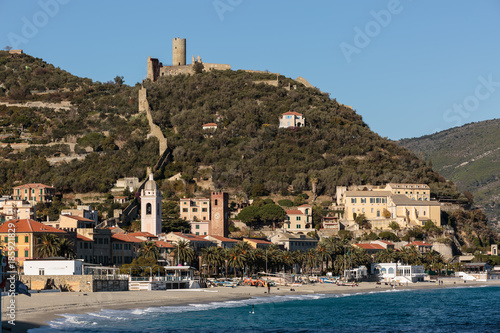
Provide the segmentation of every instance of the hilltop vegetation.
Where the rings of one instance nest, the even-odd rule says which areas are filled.
[[[434,134],[416,138],[400,140],[399,144],[413,151],[423,159],[431,162],[434,169],[447,178],[455,182],[459,189],[464,192],[471,192],[475,206],[483,209],[491,222],[498,223],[500,217],[500,119],[494,119],[465,125],[461,127],[454,128]]]
[[[287,193],[290,184],[298,192],[312,189],[312,181],[317,180],[317,194],[334,195],[336,185],[363,184],[380,184],[388,182],[428,183],[436,195],[460,196],[454,186],[436,173],[412,153],[372,132],[356,112],[338,103],[316,89],[306,88],[299,84],[297,90],[284,89],[292,80],[280,76],[281,87],[253,84],[253,80],[275,79],[275,75],[249,73],[241,71],[214,71],[190,76],[161,77],[159,82],[146,84],[154,121],[162,128],[173,151],[174,161],[165,172],[166,177],[180,169],[190,177],[195,176],[200,166],[213,165],[213,179],[217,188],[235,188],[250,195],[257,186],[261,193]],[[304,128],[278,129],[279,115],[288,111],[301,112],[307,120]],[[202,124],[218,121],[218,129],[210,135],[202,129]]]
[[[248,194],[287,193],[291,184],[296,193],[312,189],[312,181],[317,182],[316,194],[333,195],[337,185],[362,184],[379,184],[389,182],[416,182],[430,184],[434,195],[460,196],[453,184],[446,181],[412,153],[373,133],[357,113],[331,99],[328,95],[281,76],[280,87],[252,83],[256,80],[275,79],[275,75],[238,71],[213,71],[190,76],[163,77],[156,83],[145,82],[154,120],[163,130],[173,151],[173,162],[155,178],[161,179],[181,171],[188,182],[195,176],[200,176],[202,166],[211,166],[215,186],[220,189],[234,189]],[[5,190],[16,183],[36,181],[51,184],[65,192],[107,192],[117,178],[125,176],[144,176],[145,168],[157,162],[157,139],[145,139],[149,129],[144,115],[138,113],[137,99],[139,86],[126,86],[119,77],[113,82],[102,83],[79,78],[29,55],[12,55],[2,51],[0,55],[0,78],[3,84],[1,100],[12,102],[35,101],[71,101],[71,110],[0,106],[0,119],[4,143],[26,142],[43,144],[20,152],[5,144],[0,156],[5,160],[0,167],[0,182]],[[278,115],[290,110],[304,114],[307,127],[295,129],[278,129]],[[208,122],[217,122],[220,128],[212,135],[207,135],[201,125]],[[56,156],[69,157],[59,164],[51,167],[45,158]],[[297,90],[285,90],[289,83],[298,85]],[[16,96],[15,90],[23,91],[22,96]],[[79,160],[71,158],[78,155],[86,158]],[[194,192],[197,187],[185,187]]]

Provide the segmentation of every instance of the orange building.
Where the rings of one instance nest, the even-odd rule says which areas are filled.
[[[0,238],[4,247],[4,251],[8,251],[10,245],[14,245],[14,256],[17,263],[18,263],[21,267],[26,259],[37,259],[38,257],[35,248],[38,243],[39,245],[39,237],[44,234],[55,234],[59,237],[65,237],[69,235],[64,231],[38,222],[30,219],[19,219],[17,220],[11,220],[4,223],[0,226]],[[15,235],[14,239],[9,239],[9,234],[13,232]],[[13,240],[14,244],[11,243]]]
[[[23,200],[28,201],[32,203],[45,202],[51,202],[52,198],[55,194],[55,189],[54,187],[38,183],[31,183],[22,185],[13,187],[12,197],[17,200]]]

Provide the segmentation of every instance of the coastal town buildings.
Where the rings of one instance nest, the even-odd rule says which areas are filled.
[[[181,218],[189,222],[191,226],[191,233],[200,236],[210,235],[213,236],[227,237],[228,233],[229,213],[229,197],[227,192],[212,192],[210,198],[186,198],[180,199],[179,206],[180,211],[179,212]]]
[[[283,229],[289,232],[310,231],[312,228],[312,206],[307,204],[299,206],[295,209],[286,210],[286,216],[285,220],[283,224]]]
[[[51,186],[46,185],[39,183],[29,183],[18,186],[12,187],[12,195],[13,199],[27,201],[33,204],[41,202],[47,203],[52,201],[52,199],[55,194],[55,188]]]
[[[14,219],[36,219],[36,212],[35,208],[32,204],[25,200],[12,199],[3,197],[4,198],[0,198],[0,222],[3,222]]]
[[[373,263],[371,266],[371,274],[376,276],[379,281],[386,282],[410,283],[414,283],[419,281],[423,281],[427,275],[424,271],[424,267],[419,265],[417,266],[395,263]]]
[[[162,214],[161,205],[162,196],[157,184],[154,180],[152,172],[149,176],[149,180],[145,183],[144,187],[141,191],[141,232],[148,232],[154,235],[159,235],[161,232],[161,218]]]

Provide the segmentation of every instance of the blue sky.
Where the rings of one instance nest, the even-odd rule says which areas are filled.
[[[40,0],[34,1],[0,0],[0,49],[8,45],[24,49],[26,53],[45,60],[76,75],[100,81],[112,80],[116,75],[123,75],[127,84],[139,82],[146,76],[146,60],[148,56],[159,58],[165,65],[171,64],[171,40],[175,37],[187,38],[188,63],[193,55],[200,55],[204,61],[231,64],[233,69],[269,70],[293,78],[301,76],[342,103],[353,106],[373,131],[391,139],[420,136],[467,123],[500,117],[500,44],[497,39],[500,28],[500,0],[473,1],[453,0],[434,1],[428,0],[313,1],[279,0],[210,0],[152,1]]]

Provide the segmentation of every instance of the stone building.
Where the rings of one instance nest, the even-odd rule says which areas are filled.
[[[205,71],[212,70],[222,70],[231,69],[231,65],[226,64],[206,63],[202,62],[200,55],[196,58],[192,56],[192,64],[187,64],[186,59],[186,39],[177,37],[172,40],[172,66],[164,66],[158,59],[150,57],[147,60],[147,78],[153,82],[157,81],[160,76],[167,76],[185,74],[194,74],[194,65],[197,63],[202,63]]]

